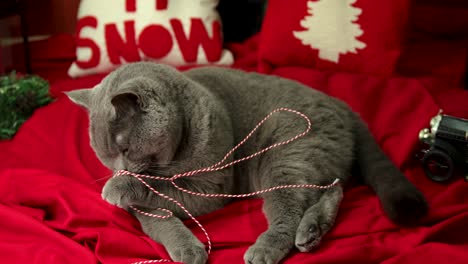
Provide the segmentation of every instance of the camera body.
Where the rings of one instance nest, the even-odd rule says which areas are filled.
[[[423,150],[424,155],[422,158],[423,167],[428,177],[437,182],[442,182],[451,178],[456,167],[462,167],[464,170],[465,178],[468,182],[468,120],[448,115],[445,115],[440,112],[430,120],[430,128],[425,128],[420,131],[419,136],[420,141],[427,145],[428,149]]]

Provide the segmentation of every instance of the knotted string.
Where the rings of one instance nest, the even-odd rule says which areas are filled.
[[[190,219],[194,221],[203,232],[206,238],[208,246],[207,254],[210,255],[212,248],[212,243],[207,231],[199,221],[187,210],[183,204],[173,198],[166,195],[156,190],[142,179],[149,179],[165,181],[169,181],[177,189],[182,192],[197,196],[213,198],[244,198],[266,193],[281,189],[296,188],[305,188],[328,189],[338,184],[339,178],[335,179],[331,184],[325,185],[306,184],[290,185],[282,185],[269,188],[250,193],[242,194],[209,194],[191,191],[181,187],[176,182],[177,179],[185,177],[192,177],[201,173],[219,171],[236,164],[253,158],[266,152],[274,148],[291,143],[301,137],[305,136],[311,129],[311,121],[307,116],[300,112],[287,108],[278,108],[271,112],[257,124],[253,130],[238,144],[225,155],[222,160],[211,166],[174,175],[171,177],[162,177],[139,174],[123,170],[119,170],[114,177],[128,175],[133,176],[148,188],[155,194],[174,203],[178,206],[188,215]],[[307,127],[305,131],[287,140],[273,144],[254,153],[246,157],[241,158],[225,164],[226,160],[256,132],[260,126],[274,114],[281,111],[293,113],[303,118],[307,123]],[[165,212],[165,215],[161,215],[145,212],[131,205],[130,207],[138,213],[151,217],[165,219],[173,216],[172,211],[162,208],[155,209]],[[164,259],[158,260],[149,260],[136,262],[136,264],[158,263],[165,262],[170,262],[170,260]]]

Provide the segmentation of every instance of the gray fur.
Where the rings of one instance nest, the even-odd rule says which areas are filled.
[[[303,112],[313,121],[313,129],[308,135],[290,144],[270,151],[258,157],[222,171],[178,180],[181,186],[203,193],[244,193],[284,184],[328,184],[337,178],[346,183],[354,165],[359,165],[364,182],[376,190],[389,217],[399,223],[410,222],[425,214],[427,207],[423,196],[388,159],[379,148],[363,121],[342,102],[296,82],[276,77],[212,67],[199,68],[182,73],[168,66],[149,63],[136,63],[123,66],[113,72],[93,89],[68,93],[72,100],[88,109],[91,122],[90,128],[91,144],[101,161],[112,170],[122,169],[152,175],[167,176],[215,164],[265,116],[277,107],[287,107]],[[313,250],[333,225],[342,196],[342,186],[326,191],[311,189],[286,189],[263,195],[265,213],[270,226],[248,250],[244,257],[246,263],[278,263],[295,246],[302,251]],[[173,260],[188,263],[205,263],[207,259],[203,246],[177,218],[162,220],[136,214],[144,230],[151,238],[165,245]],[[132,204],[148,212],[158,213],[153,208],[162,207],[171,210],[182,220],[188,217],[172,203],[151,193],[145,186],[131,176],[109,178],[101,194],[106,201],[126,209]],[[236,151],[235,158],[244,157],[269,145],[289,138],[305,129],[305,121],[289,113],[279,113],[269,119],[247,143]],[[229,200],[197,197],[176,191],[168,182],[146,181],[158,190],[182,202],[193,215],[197,216],[221,208]]]

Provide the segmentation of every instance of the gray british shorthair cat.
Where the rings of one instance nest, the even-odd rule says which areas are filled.
[[[302,252],[313,250],[333,225],[343,194],[342,185],[348,181],[349,175],[359,168],[358,176],[376,192],[387,215],[397,224],[413,224],[427,212],[428,207],[424,197],[392,163],[380,149],[363,121],[345,103],[296,82],[276,77],[223,68],[207,67],[180,72],[168,66],[144,62],[122,66],[110,74],[98,85],[92,89],[77,90],[67,93],[71,100],[87,109],[90,117],[90,132],[91,144],[98,157],[106,166],[115,171],[122,169],[143,174],[166,176],[213,165],[248,134],[263,117],[278,107],[286,107],[302,112],[312,120],[312,132],[288,145],[277,148],[253,159],[222,171],[177,180],[180,186],[197,192],[239,194],[285,184],[310,184],[327,185],[339,177],[341,184],[325,191],[316,189],[285,189],[262,195],[264,202],[263,209],[269,224],[268,228],[247,251],[244,256],[245,263],[266,264],[279,263],[294,246]],[[145,233],[165,246],[173,260],[191,264],[204,264],[208,257],[204,246],[182,222],[187,216],[180,208],[153,193],[135,178],[129,176],[111,177],[103,188],[102,197],[110,203],[128,210],[138,218]],[[236,151],[234,158],[244,157],[274,143],[288,139],[306,129],[305,121],[290,113],[277,113],[262,126],[247,143]],[[148,183],[158,190],[180,201],[195,216],[205,214],[223,207],[230,200],[223,198],[206,198],[194,196],[175,190],[170,183],[146,179]],[[147,212],[161,213],[154,208],[162,207],[173,211],[176,217],[161,220],[133,212],[129,205],[136,206]]]

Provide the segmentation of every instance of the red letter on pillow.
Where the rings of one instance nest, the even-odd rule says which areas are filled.
[[[126,0],[125,3],[125,10],[127,10],[127,12],[135,12],[136,10],[136,0]],[[167,8],[167,0],[156,0],[156,10],[166,10]]]
[[[142,52],[147,56],[152,58],[157,59],[161,58],[168,54],[172,48],[173,44],[172,36],[168,30],[162,26],[158,25],[150,25],[144,29],[141,33],[139,37],[139,46]]]
[[[75,63],[79,68],[86,69],[95,67],[99,64],[100,58],[100,50],[98,46],[92,39],[86,38],[81,38],[81,30],[87,27],[97,28],[98,23],[96,17],[87,16],[80,19],[77,23],[77,32],[78,36],[77,43],[77,48],[89,48],[91,51],[91,58],[87,61],[80,61],[78,58]]]
[[[136,10],[136,0],[126,0],[126,11],[129,12],[135,12]]]
[[[166,10],[168,7],[168,0],[156,0],[156,10]]]
[[[106,45],[108,53],[111,63],[116,64],[121,64],[121,56],[127,62],[135,62],[140,60],[140,58],[136,42],[134,21],[125,21],[125,40],[121,37],[119,33],[115,24],[109,24],[105,26],[105,31]]]
[[[188,62],[195,62],[197,58],[197,53],[200,45],[202,46],[205,52],[207,60],[210,62],[214,62],[220,59],[222,51],[222,42],[220,33],[221,27],[219,21],[214,21],[212,25],[213,30],[212,34],[213,38],[210,38],[202,20],[198,18],[192,18],[190,32],[188,39],[184,33],[181,21],[177,19],[171,19],[170,22],[175,34],[176,38],[185,61]]]
[[[166,10],[168,6],[168,0],[156,0],[155,7],[156,10]],[[135,12],[136,10],[136,0],[126,0],[126,11],[129,12]]]

